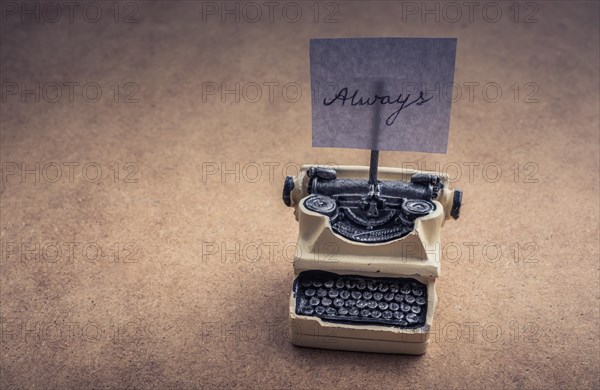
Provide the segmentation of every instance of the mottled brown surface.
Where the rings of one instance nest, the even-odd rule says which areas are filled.
[[[39,23],[3,12],[1,44],[1,75],[4,94],[13,84],[98,83],[104,93],[97,103],[84,102],[79,86],[71,104],[66,86],[57,104],[7,94],[1,106],[1,310],[2,327],[0,388],[196,388],[200,387],[307,388],[329,387],[506,388],[599,388],[599,271],[598,267],[599,159],[599,7],[597,2],[538,2],[537,23],[521,23],[535,8],[522,9],[516,24],[510,2],[499,3],[504,13],[498,24],[483,20],[480,5],[470,23],[466,7],[459,23],[403,15],[401,2],[338,3],[337,23],[322,23],[327,11],[323,3],[317,24],[309,2],[301,2],[302,18],[294,24],[281,17],[281,4],[271,24],[265,14],[258,23],[220,21],[216,15],[203,22],[201,2],[137,2],[139,23],[113,23],[112,2],[100,2],[105,9],[99,23],[88,23],[77,11],[72,24],[65,15],[56,23]],[[298,228],[291,211],[280,200],[284,163],[367,164],[368,151],[311,149],[308,50],[308,38],[348,36],[458,36],[456,79],[464,92],[453,107],[448,155],[382,152],[381,166],[401,166],[403,162],[440,163],[455,175],[457,162],[463,173],[454,184],[466,191],[461,220],[448,223],[441,233],[449,257],[458,246],[463,255],[455,261],[443,260],[434,340],[423,357],[392,356],[294,348],[285,335],[292,267],[283,248],[295,239]],[[203,103],[201,86],[205,83],[279,83],[271,103],[266,85],[258,102],[208,96]],[[241,174],[201,178],[205,163],[240,165]],[[115,103],[111,84],[120,83],[120,101],[129,92],[124,83],[136,82],[138,103]],[[201,255],[208,242],[239,249],[239,256]],[[297,82],[304,93],[297,103],[288,102],[281,96],[281,86]],[[504,93],[496,104],[485,101],[481,86],[496,82]],[[23,162],[33,168],[38,161],[42,176],[9,174]],[[104,176],[95,184],[93,167],[84,178],[81,170],[86,163],[98,163]],[[495,165],[503,170],[497,183],[481,176],[486,163],[493,179]],[[536,102],[526,103],[529,81],[537,86]],[[62,165],[63,177],[52,183],[55,171],[50,161]],[[465,83],[479,82],[470,103]],[[490,243],[502,246],[502,256],[493,262],[494,248]],[[79,163],[70,181],[66,162]],[[94,262],[94,243],[102,249],[104,257]],[[262,166],[261,177],[254,179],[253,161]],[[468,163],[480,163],[469,179]],[[57,259],[51,242],[64,248]],[[133,183],[124,176],[137,167]],[[467,242],[477,242],[471,258]],[[68,242],[74,242],[73,258],[69,257]],[[519,82],[517,102],[511,87]],[[269,176],[268,163],[279,164]],[[121,169],[116,180],[114,174],[115,161]],[[132,9],[121,9],[120,20]],[[521,249],[515,262],[515,242]],[[263,250],[258,258],[253,243]],[[48,86],[45,97],[55,96]]]

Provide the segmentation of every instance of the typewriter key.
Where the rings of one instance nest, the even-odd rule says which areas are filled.
[[[313,297],[316,293],[316,291],[314,289],[310,288],[306,290],[305,291],[305,295],[309,297]]]
[[[402,320],[404,318],[404,314],[401,312],[398,311],[393,313],[393,317],[398,320]]]
[[[312,315],[314,311],[315,310],[311,307],[303,307],[302,310],[302,314],[308,315]]]

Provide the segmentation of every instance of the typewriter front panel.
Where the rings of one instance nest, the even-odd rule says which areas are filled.
[[[312,295],[311,287],[301,289],[295,288],[290,297],[290,336],[292,343],[299,346],[372,352],[414,354],[421,354],[425,352],[429,342],[429,332],[437,299],[435,291],[435,279],[420,278],[420,282],[413,278],[403,278],[359,277],[340,274],[334,282],[333,289],[313,288],[315,295],[309,298],[306,294]],[[337,289],[335,283],[343,280],[357,282],[354,288]],[[359,280],[365,281],[366,287],[359,296]],[[394,281],[398,281],[398,293],[391,293],[390,287],[394,286]],[[377,283],[376,290],[369,290],[368,280]],[[347,299],[330,297],[339,296],[343,290],[349,294]],[[295,283],[302,283],[303,275],[299,273]],[[379,287],[388,288],[386,293],[380,293]],[[419,285],[420,289],[413,291],[414,284]],[[388,280],[392,280],[391,284],[385,285]]]

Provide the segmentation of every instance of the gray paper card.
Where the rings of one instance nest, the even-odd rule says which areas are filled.
[[[456,46],[456,38],[345,38],[341,39],[314,39],[310,41],[310,63],[312,98],[312,142],[314,147],[330,147],[446,153],[449,127]]]

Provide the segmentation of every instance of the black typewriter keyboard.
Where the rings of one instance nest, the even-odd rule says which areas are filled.
[[[307,271],[300,273],[294,284],[294,291],[296,299],[296,315],[314,316],[327,321],[355,324],[384,325],[405,328],[416,328],[424,325],[427,309],[427,286],[414,279],[404,278],[376,278],[348,275],[340,275],[333,273],[321,271]]]

